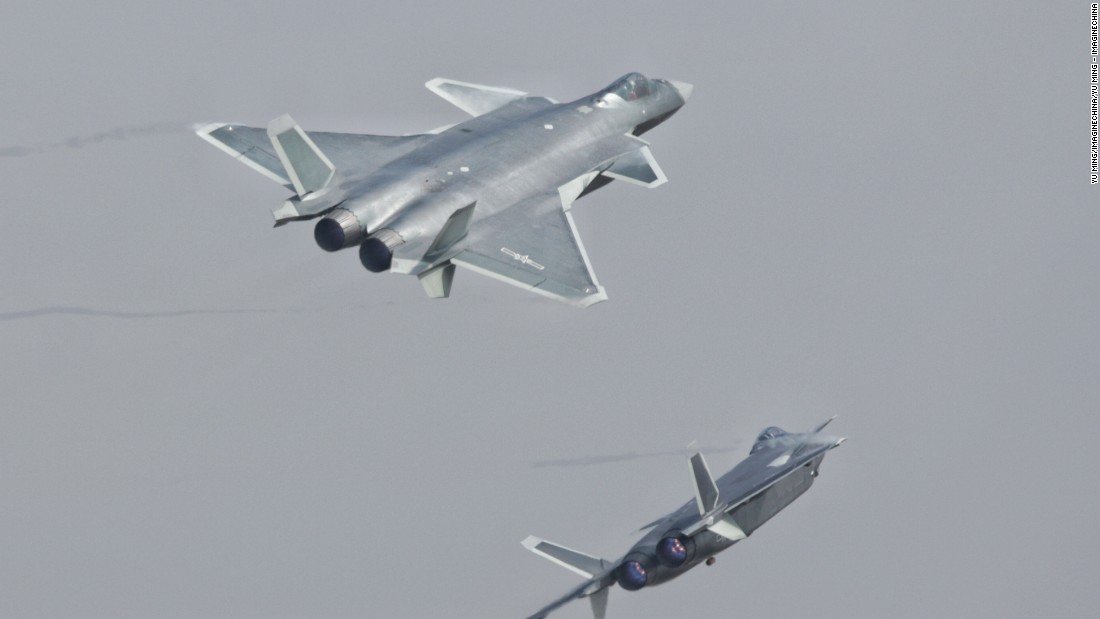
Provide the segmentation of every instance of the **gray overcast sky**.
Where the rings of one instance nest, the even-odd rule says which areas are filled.
[[[12,2],[0,27],[5,86],[0,91],[0,395],[0,615],[8,617],[523,617],[575,584],[574,576],[525,552],[518,542],[530,532],[611,559],[631,544],[630,531],[691,497],[683,456],[626,460],[595,466],[531,466],[538,461],[681,449],[689,442],[742,448],[766,424],[802,430],[836,413],[835,431],[853,439],[832,453],[814,490],[715,565],[653,590],[611,593],[610,617],[698,615],[860,617],[1087,617],[1100,605],[1100,501],[1092,453],[1099,437],[1100,188],[1088,185],[1088,3],[840,3],[462,2],[414,8],[410,3]],[[428,301],[414,279],[366,273],[353,251],[329,255],[315,247],[309,224],[271,230],[269,210],[286,196],[282,189],[175,126],[219,119],[260,125],[288,111],[307,129],[399,134],[425,130],[465,117],[421,86],[435,76],[512,87],[568,101],[633,70],[697,85],[683,112],[647,136],[671,183],[653,191],[615,184],[579,202],[574,217],[610,301],[582,311],[461,271],[450,301]],[[744,456],[740,451],[713,453],[711,467],[722,471]],[[562,619],[590,617],[586,603],[563,608]]]

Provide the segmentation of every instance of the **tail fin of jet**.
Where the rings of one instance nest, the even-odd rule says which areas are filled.
[[[594,619],[604,619],[608,602],[608,590],[615,580],[610,576],[613,565],[609,562],[541,539],[530,535],[522,541],[522,545],[529,550],[571,571],[587,578],[586,582],[559,599],[546,606],[528,619],[544,619],[550,612],[575,599],[585,596],[589,598]]]
[[[698,521],[684,530],[685,534],[692,535],[704,528],[720,536],[733,541],[738,541],[747,537],[745,533],[729,514],[717,514],[713,513],[719,506],[720,497],[718,488],[701,453],[697,452],[691,456],[689,461],[694,483],[696,502],[700,517]]]
[[[277,155],[299,196],[302,197],[324,188],[335,174],[335,168],[329,159],[320,150],[304,130],[287,114],[271,121],[268,126],[267,133],[275,149]]]
[[[605,619],[609,595],[609,587],[605,587],[600,589],[588,596],[592,610],[594,619]]]
[[[529,536],[522,541],[522,545],[532,552],[584,577],[592,579],[604,572],[610,565],[607,561],[541,539],[534,536]]]
[[[690,457],[690,466],[693,477],[697,506],[700,515],[704,515],[716,508],[719,500],[719,491],[711,475],[708,467],[701,453],[697,452]]]

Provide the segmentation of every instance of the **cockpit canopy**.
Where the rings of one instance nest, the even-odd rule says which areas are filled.
[[[639,73],[629,73],[617,80],[601,92],[599,98],[606,94],[614,95],[625,101],[632,101],[649,95],[652,89],[651,81],[643,75]]]
[[[787,434],[787,432],[779,427],[771,426],[762,431],[760,435],[757,438],[757,442],[770,440]]]
[[[788,434],[786,431],[778,427],[772,426],[762,431],[758,436],[750,452],[750,453],[754,453],[764,446],[764,443]]]

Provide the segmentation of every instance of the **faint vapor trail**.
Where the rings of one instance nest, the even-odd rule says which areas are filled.
[[[48,306],[45,307],[19,311],[0,313],[0,321],[10,321],[54,315],[64,315],[87,316],[130,319],[161,318],[167,318],[196,315],[260,314],[295,313],[302,311],[292,309],[286,310],[254,308],[228,309],[199,309],[156,311],[117,311],[71,306]]]
[[[188,123],[170,122],[150,123],[152,124],[122,126],[110,130],[83,136],[75,136],[56,142],[34,145],[19,145],[0,147],[0,157],[7,158],[17,158],[46,153],[57,150],[66,149],[79,149],[89,145],[97,144],[109,141],[122,141],[134,138],[188,132],[192,126]]]
[[[587,466],[634,460],[668,456],[689,456],[695,453],[695,449],[678,449],[672,450],[645,452],[629,452],[613,455],[561,459],[539,460],[531,463],[531,468],[556,467]],[[705,454],[735,452],[740,447],[734,446],[699,449]]]

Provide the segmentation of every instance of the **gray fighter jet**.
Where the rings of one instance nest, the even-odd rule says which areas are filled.
[[[210,124],[197,129],[197,134],[253,169],[297,193],[273,211],[276,225],[319,217],[314,233],[317,244],[328,252],[358,246],[361,262],[369,271],[417,275],[430,298],[448,297],[456,265],[582,307],[608,298],[593,272],[569,211],[574,201],[616,179],[652,188],[667,182],[645,141],[637,137],[672,116],[692,93],[692,85],[630,74],[592,95],[564,104],[515,90],[436,78],[426,87],[475,118],[420,135],[386,136],[316,132],[307,134],[287,115],[274,120],[264,129],[231,124]]]
[[[748,536],[797,498],[812,485],[827,451],[841,444],[845,439],[820,434],[832,418],[806,433],[789,433],[777,427],[769,427],[758,436],[747,458],[717,480],[713,479],[702,455],[696,452],[689,460],[696,497],[675,511],[644,526],[639,531],[650,531],[617,561],[604,560],[531,536],[522,542],[526,548],[584,577],[586,582],[533,615],[530,619],[540,619],[573,599],[589,597],[595,619],[602,619],[605,615],[610,587],[616,583],[625,590],[634,591],[671,580],[704,561],[709,565],[714,564],[714,555]]]

